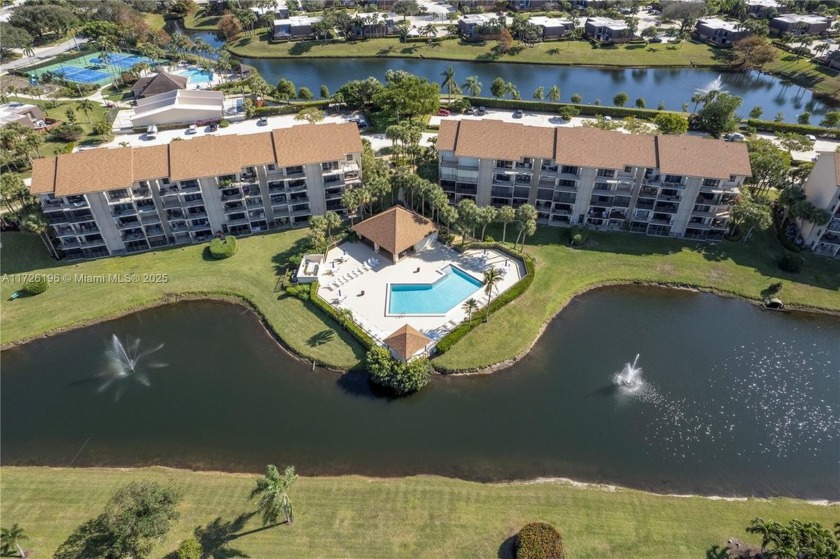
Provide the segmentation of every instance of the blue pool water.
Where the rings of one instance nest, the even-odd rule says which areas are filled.
[[[389,313],[414,315],[419,314],[444,314],[478,290],[482,286],[482,282],[456,267],[450,267],[448,272],[435,282],[431,284],[390,284]]]
[[[194,84],[203,84],[208,83],[212,80],[213,74],[210,72],[199,69],[189,69],[176,72],[176,75],[185,76],[189,78],[189,83]]]

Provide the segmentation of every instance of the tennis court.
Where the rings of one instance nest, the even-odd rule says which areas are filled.
[[[112,83],[114,72],[120,73],[130,70],[135,64],[144,63],[153,65],[154,61],[146,57],[121,52],[111,53],[105,56],[98,52],[54,64],[31,71],[27,74],[38,79],[48,73],[74,83],[105,85]]]

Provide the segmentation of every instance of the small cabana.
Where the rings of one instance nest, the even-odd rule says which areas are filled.
[[[421,250],[436,238],[437,229],[431,221],[416,213],[399,206],[394,207],[354,225],[352,229],[358,234],[362,241],[371,246],[378,253],[387,253],[388,257],[395,263],[404,256]]]
[[[386,346],[390,349],[392,354],[396,358],[406,362],[417,356],[424,355],[431,339],[426,336],[411,326],[407,324],[402,327],[383,340]]]

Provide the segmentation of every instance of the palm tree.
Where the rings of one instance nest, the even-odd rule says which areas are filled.
[[[471,319],[472,321],[472,315],[479,307],[478,302],[473,298],[466,300],[462,305],[462,310],[468,314],[468,320],[471,329],[472,324]]]
[[[293,524],[293,511],[292,504],[287,492],[298,477],[293,466],[287,466],[282,476],[275,465],[267,465],[265,477],[257,480],[255,489],[250,493],[250,498],[258,497],[258,510],[261,514],[263,526],[277,523],[281,512],[283,513],[287,524]]]
[[[479,80],[478,76],[472,75],[467,77],[462,87],[466,91],[473,97],[480,95],[482,89],[482,85]]]
[[[89,124],[93,123],[90,118],[90,112],[94,110],[94,105],[92,101],[88,99],[83,99],[79,102],[78,109],[84,113],[87,119]]]
[[[49,227],[43,215],[36,211],[33,211],[25,215],[21,220],[20,224],[22,228],[38,235],[47,248],[50,256],[57,259],[58,257],[52,244],[49,239],[48,233]]]
[[[20,544],[20,542],[30,539],[24,530],[16,523],[10,528],[0,528],[0,551],[2,551],[3,555],[7,555],[11,553],[13,548],[17,548],[18,556],[22,558],[26,556]]]
[[[347,325],[353,321],[353,315],[351,310],[347,308],[341,308],[337,310],[337,314],[338,322],[345,331],[347,329]]]
[[[332,242],[332,230],[341,227],[341,218],[336,212],[332,211],[327,211],[324,215],[326,227],[327,227],[327,236],[330,243]]]
[[[548,92],[547,97],[551,102],[556,102],[560,100],[561,94],[559,87],[556,85],[552,85]]]
[[[492,267],[484,272],[484,292],[487,296],[487,300],[485,321],[489,320],[490,301],[493,293],[497,288],[502,279],[502,274],[497,268]]]
[[[502,223],[503,227],[503,234],[502,243],[506,242],[505,241],[506,235],[506,227],[508,223],[514,221],[515,217],[515,210],[510,206],[503,206],[499,208],[497,215],[497,220]]]
[[[453,93],[458,94],[462,93],[457,83],[455,76],[455,71],[454,67],[450,64],[442,74],[444,78],[442,84],[442,88],[446,89],[448,93],[448,97],[450,101],[452,97]]]
[[[29,60],[29,65],[32,65],[32,59],[34,56],[34,49],[32,44],[28,44],[30,45],[26,45],[22,48],[22,52]]]

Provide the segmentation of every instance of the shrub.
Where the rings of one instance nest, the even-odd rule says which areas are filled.
[[[418,358],[406,363],[395,360],[386,348],[375,346],[368,351],[366,358],[366,364],[372,381],[377,384],[392,389],[397,395],[402,395],[417,391],[428,383],[433,369],[427,358]]]
[[[561,534],[550,524],[540,522],[526,524],[516,535],[516,559],[563,559],[565,555]]]
[[[572,226],[569,230],[569,241],[572,246],[580,246],[585,243],[589,236],[589,229],[585,227],[581,228]]]
[[[211,257],[219,260],[228,258],[236,254],[238,249],[235,237],[231,235],[226,235],[228,236],[214,238],[210,243],[208,249]]]
[[[318,281],[309,284],[309,298],[314,305],[323,312],[334,319],[337,323],[342,324],[338,315],[338,311],[324,299],[318,295]],[[345,329],[349,332],[367,349],[377,346],[375,341],[354,322],[350,321],[345,324]]]
[[[49,285],[45,277],[37,277],[36,278],[28,281],[22,286],[21,291],[25,294],[29,296],[34,296],[40,294],[44,292],[48,289]]]
[[[492,236],[488,234],[489,235],[485,235],[484,240],[484,242],[488,243],[492,243],[494,242],[494,238]]]
[[[779,259],[778,264],[779,268],[790,273],[798,273],[804,263],[804,258],[797,254],[786,254]]]
[[[828,138],[840,138],[840,129],[823,127],[811,125],[806,125],[751,119],[747,121],[748,126],[761,130],[773,132],[795,133],[802,134],[811,134],[819,137]]]
[[[80,125],[76,124],[72,124],[64,123],[52,129],[49,134],[52,139],[59,141],[66,142],[77,141],[83,136],[84,131]]]
[[[288,294],[297,298],[303,301],[310,300],[310,288],[308,284],[299,284],[291,283],[285,286],[285,290]]]
[[[189,538],[189,539],[182,541],[177,551],[177,559],[201,559],[203,551],[201,546],[195,538]]]
[[[106,120],[102,120],[97,122],[92,125],[92,132],[96,135],[107,135],[112,133],[112,127],[111,123]]]
[[[777,237],[780,243],[789,251],[796,253],[803,251],[802,247],[798,246],[792,241],[791,241],[783,231],[777,232]]]
[[[221,128],[225,128],[229,126],[230,126],[230,121],[227,119],[222,119],[219,123],[219,127]]]
[[[629,116],[651,120],[655,118],[661,111],[653,109],[630,107],[601,106],[600,101],[596,100],[590,105],[582,104],[554,103],[544,101],[504,99],[481,97],[469,97],[464,97],[474,106],[484,106],[490,108],[520,109],[560,114],[561,115],[570,114],[574,117],[578,114],[591,115],[599,114],[603,116],[608,116],[622,118]],[[564,111],[566,107],[579,111],[575,114]],[[834,131],[840,133],[839,129]]]

